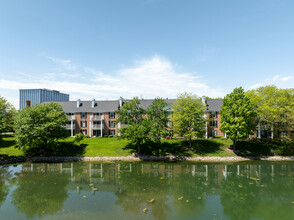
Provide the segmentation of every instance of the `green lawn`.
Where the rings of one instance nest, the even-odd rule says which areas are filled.
[[[163,140],[160,149],[157,145],[147,144],[141,148],[146,149],[144,153],[151,155],[176,155],[199,156],[236,156],[233,152],[228,151],[227,148],[233,143],[229,140],[222,140],[218,139],[210,140],[202,139],[192,140],[192,148],[188,148],[188,141],[184,140]],[[131,155],[132,151],[132,147],[128,145],[128,141],[124,140],[119,140],[115,138],[85,138],[79,145],[73,144],[74,138],[71,137],[61,141],[61,145],[53,155],[58,156],[122,156]],[[1,143],[0,144],[0,158],[23,156],[22,152],[16,148],[15,137],[12,135],[4,135]]]
[[[79,144],[86,147],[83,153],[83,156],[122,156],[131,155],[131,154],[130,150],[128,150],[122,149],[127,145],[128,141],[124,140],[119,140],[115,138],[86,138]],[[75,139],[71,137],[66,139],[65,142],[71,142]]]
[[[23,156],[23,154],[19,149],[15,148],[16,144],[15,141],[15,137],[12,135],[6,135],[2,136],[3,140],[1,141],[0,142],[0,159],[3,158],[12,157]]]

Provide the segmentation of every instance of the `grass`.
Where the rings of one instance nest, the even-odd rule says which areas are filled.
[[[123,148],[128,144],[128,141],[124,140],[119,140],[115,138],[86,138],[82,141],[81,141],[80,145],[85,147],[85,149],[83,153],[83,156],[122,156],[131,155],[131,151]],[[73,142],[74,138],[66,138],[65,142],[69,143]]]
[[[272,140],[268,141],[264,140],[252,140],[238,141],[234,152],[228,148],[232,145],[232,141],[227,139],[223,140],[219,139],[200,139],[192,140],[192,145],[190,148],[188,140],[181,139],[174,139],[172,140],[162,140],[160,144],[150,143],[146,143],[141,146],[142,152],[140,153],[147,155],[161,155],[159,156],[172,155],[199,156],[217,156],[221,157],[226,156],[260,156],[281,155],[285,156],[294,155],[294,141],[276,140]],[[43,155],[62,156],[124,156],[131,155],[136,149],[134,146],[130,145],[128,141],[115,138],[86,138],[78,144],[74,143],[74,138],[71,137],[61,141],[59,145],[50,153],[46,153]],[[12,135],[3,135],[0,144],[0,159],[6,159],[12,157],[24,156],[24,153],[17,148],[16,147],[15,137]],[[33,152],[29,155],[33,155],[34,151]]]
[[[232,151],[228,151],[227,148],[233,143],[229,140],[224,140],[216,139],[212,140],[202,139],[197,139],[192,141],[192,147],[190,148],[187,140],[180,139],[176,140],[163,140],[159,146],[151,143],[147,143],[141,147],[146,155],[175,155],[198,156],[237,156]],[[74,138],[71,137],[61,141],[59,146],[49,155],[58,156],[124,156],[131,155],[134,150],[134,146],[130,145],[128,141],[114,138],[86,138],[78,144],[74,144]],[[0,144],[0,158],[5,158],[23,156],[25,155],[20,150],[16,148],[15,137],[12,135],[4,135],[1,143]]]
[[[4,158],[15,157],[22,156],[24,155],[23,152],[16,148],[16,146],[15,137],[12,135],[3,135],[2,138],[2,142],[0,137],[0,159]]]

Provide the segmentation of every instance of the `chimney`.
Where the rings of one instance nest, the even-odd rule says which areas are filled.
[[[92,108],[94,108],[96,104],[95,99],[92,99]]]
[[[26,100],[25,103],[25,107],[30,107],[31,105],[31,101],[30,100]]]
[[[77,108],[79,108],[81,104],[81,99],[77,99]]]
[[[205,101],[206,101],[205,98],[207,97],[203,96],[202,97],[202,103],[205,104],[206,104]]]
[[[122,107],[123,103],[123,99],[124,98],[120,97],[119,102],[119,107]]]

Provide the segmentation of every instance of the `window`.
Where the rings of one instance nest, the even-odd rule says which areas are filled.
[[[173,165],[165,165],[165,169],[168,170],[173,170]]]
[[[211,133],[212,136],[216,136],[217,134],[217,130],[212,130]]]
[[[165,172],[165,178],[172,178],[173,177],[173,173],[171,172]]]
[[[210,126],[213,127],[217,127],[217,121],[210,121]]]
[[[282,138],[287,136],[287,131],[279,131],[279,137]]]
[[[114,117],[115,119],[115,112],[109,112],[109,118],[113,119]]]
[[[159,165],[157,164],[151,164],[151,169],[159,169]]]
[[[81,127],[87,127],[87,121],[81,121]]]
[[[81,118],[83,118],[83,119],[87,118],[87,113],[85,112],[81,112]]]
[[[109,121],[109,127],[115,127],[115,121]]]
[[[115,176],[115,170],[109,170],[109,175],[111,176]]]
[[[211,112],[210,117],[213,118],[217,118],[217,112]]]
[[[109,130],[109,135],[115,135],[115,130]]]
[[[81,132],[83,135],[87,135],[87,130],[86,129],[82,129]]]
[[[278,122],[278,126],[281,128],[283,128],[287,126],[287,123],[283,122]]]

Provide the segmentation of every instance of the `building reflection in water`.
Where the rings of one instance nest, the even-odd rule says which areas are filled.
[[[101,183],[114,184],[119,184],[120,176],[126,173],[136,173],[147,174],[153,177],[165,178],[166,179],[177,178],[183,175],[188,175],[195,178],[204,177],[201,181],[214,182],[218,185],[222,181],[231,176],[241,176],[247,178],[253,177],[261,180],[265,177],[268,179],[269,174],[274,182],[275,174],[279,174],[282,172],[287,172],[291,177],[294,173],[294,164],[279,164],[277,165],[268,163],[262,164],[206,164],[198,163],[197,165],[193,164],[154,163],[109,163],[87,162],[81,162],[77,163],[54,163],[48,164],[42,163],[22,164],[22,171],[41,172],[54,172],[62,174],[70,174],[70,182],[82,183],[103,184]],[[263,170],[265,175],[263,177]]]
[[[218,198],[218,205],[222,211],[222,215],[234,219],[273,219],[275,210],[279,210],[279,215],[283,218],[293,219],[294,213],[291,202],[294,201],[294,193],[292,189],[294,176],[294,162],[285,163],[265,162],[235,163],[228,164],[208,163],[154,163],[150,162],[132,163],[125,162],[111,163],[87,162],[77,162],[79,163],[23,164],[21,173],[49,173],[66,179],[61,186],[59,191],[63,199],[59,203],[61,207],[66,198],[63,188],[68,191],[83,195],[87,192],[91,194],[110,192],[117,197],[113,204],[121,206],[124,211],[134,213],[138,215],[142,214],[142,207],[147,207],[150,215],[157,219],[168,219],[172,212],[188,218],[200,216],[204,213],[210,213],[213,219],[214,207],[208,206],[206,201]],[[152,206],[149,202],[154,197],[157,205]],[[52,212],[61,208],[52,207]],[[97,200],[102,197],[97,196]]]

